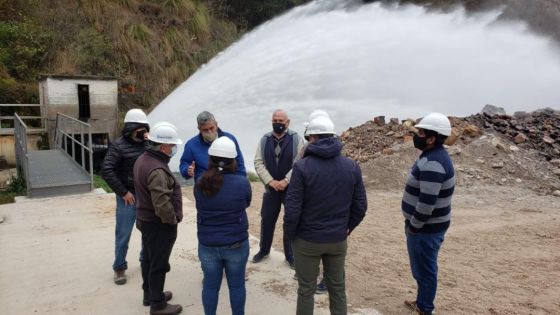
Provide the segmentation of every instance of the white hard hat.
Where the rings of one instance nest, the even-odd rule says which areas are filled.
[[[149,124],[146,114],[140,109],[130,109],[126,114],[124,119],[124,123],[128,123],[133,122],[138,123]]]
[[[444,115],[440,113],[435,113],[435,112],[427,115],[421,119],[419,123],[414,126],[419,129],[431,130],[448,137],[451,133],[452,127],[451,129],[451,124],[448,118]]]
[[[325,117],[330,119],[330,117],[328,113],[326,111],[322,110],[314,110],[309,116],[307,121],[304,124],[304,126],[308,126],[311,121],[318,117]]]
[[[334,127],[334,125],[330,118],[322,116],[321,116],[311,120],[305,132],[306,137],[308,135],[331,134],[335,134]]]
[[[223,136],[213,141],[208,151],[209,156],[213,156],[227,158],[237,158],[237,152],[235,143],[229,138],[225,136]]]
[[[174,144],[178,145],[182,144],[182,140],[178,136],[177,130],[175,126],[168,122],[157,122],[151,130],[148,135],[148,139],[154,142],[164,144]]]

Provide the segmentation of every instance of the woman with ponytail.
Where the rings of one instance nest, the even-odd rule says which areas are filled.
[[[197,217],[198,254],[204,276],[202,298],[205,315],[215,315],[218,302],[218,297],[224,270],[226,275],[229,291],[232,315],[243,315],[246,297],[245,282],[245,272],[249,254],[248,229],[248,221],[246,209],[250,204],[252,195],[248,179],[244,176],[235,174],[237,150],[234,142],[226,137],[220,137],[212,143],[208,151],[209,155],[209,166],[196,183],[194,193],[196,201]]]

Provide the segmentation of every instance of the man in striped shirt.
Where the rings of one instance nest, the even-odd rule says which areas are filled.
[[[402,202],[402,212],[405,218],[405,231],[412,274],[418,285],[416,301],[405,301],[406,305],[421,314],[432,314],[434,307],[434,300],[436,295],[438,266],[437,261],[438,253],[450,223],[451,215],[451,200],[455,185],[455,174],[453,164],[447,152],[443,146],[444,141],[451,133],[451,124],[445,115],[438,113],[431,113],[426,116],[415,126],[418,130],[413,139],[415,147],[423,152],[414,164],[407,180]]]

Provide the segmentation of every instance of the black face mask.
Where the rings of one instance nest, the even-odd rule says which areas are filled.
[[[147,131],[143,130],[136,132],[136,140],[141,141],[139,142],[143,142],[145,139],[144,140],[144,135],[145,135]]]
[[[413,139],[414,147],[418,149],[423,151],[426,148],[427,144],[427,136],[421,137],[417,134],[414,134]]]
[[[286,125],[282,123],[274,123],[272,124],[274,133],[278,134],[282,134],[286,129]]]

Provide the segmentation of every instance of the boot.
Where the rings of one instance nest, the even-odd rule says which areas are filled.
[[[143,304],[145,306],[150,306],[149,294],[147,294],[146,292],[144,293]],[[171,291],[163,291],[165,299],[166,302],[170,300],[170,298],[171,300],[173,295]]]
[[[182,306],[178,304],[167,304],[167,302],[165,307],[161,309],[156,309],[152,306],[150,310],[150,315],[175,315],[180,314],[182,310]]]
[[[126,283],[127,281],[125,273],[125,272],[124,268],[123,270],[118,270],[114,272],[114,283],[118,285],[122,285]]]

